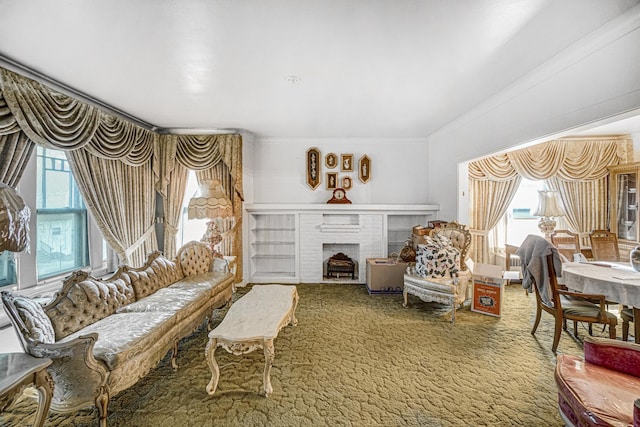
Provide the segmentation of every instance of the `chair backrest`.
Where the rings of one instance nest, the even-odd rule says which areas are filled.
[[[464,272],[467,268],[465,263],[467,255],[471,242],[471,236],[470,231],[465,228],[467,227],[455,221],[438,225],[437,227],[430,231],[429,235],[433,236],[437,234],[442,235],[450,239],[454,247],[460,251],[460,270]]]
[[[579,235],[568,230],[555,230],[551,235],[551,241],[553,245],[557,248],[559,253],[565,257],[571,262],[575,253],[581,253],[580,245],[579,240]]]
[[[553,254],[545,255],[545,262],[548,273],[548,282],[545,286],[541,286],[534,281],[534,286],[537,303],[541,305],[544,309],[546,311],[556,316],[562,316],[562,309],[558,292],[558,284],[557,275],[554,267]],[[549,293],[547,298],[542,297],[540,293],[545,291]]]
[[[616,234],[607,230],[594,230],[589,235],[591,247],[594,259],[597,261],[618,261],[620,260],[618,243]]]

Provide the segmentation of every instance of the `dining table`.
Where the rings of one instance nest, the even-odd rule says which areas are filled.
[[[640,319],[640,272],[634,270],[629,263],[596,261],[598,262],[573,262],[563,263],[562,268],[561,281],[569,290],[589,294],[597,294],[604,295],[607,301],[619,303],[633,308],[634,319]],[[636,343],[640,343],[640,322],[634,320],[634,339]]]

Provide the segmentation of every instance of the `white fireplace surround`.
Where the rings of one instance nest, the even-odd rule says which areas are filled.
[[[248,240],[245,245],[244,279],[247,283],[279,282],[284,283],[335,283],[337,279],[326,279],[324,275],[327,258],[338,252],[343,252],[357,262],[356,279],[346,278],[340,281],[347,283],[366,283],[366,259],[386,257],[391,247],[396,248],[398,242],[411,237],[411,228],[416,225],[425,225],[429,221],[437,219],[438,205],[292,205],[246,204],[247,220],[243,222]],[[270,270],[265,266],[264,259],[269,257],[268,252],[256,253],[256,246],[263,250],[268,246],[256,230],[261,228],[256,224],[281,223],[277,218],[281,215],[286,215],[289,222],[295,225],[295,242],[292,259],[291,270],[287,271],[277,268]],[[272,262],[275,266],[280,260],[281,255],[274,253]],[[268,239],[276,239],[270,235]]]

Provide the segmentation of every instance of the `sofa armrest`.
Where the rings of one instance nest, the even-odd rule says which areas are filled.
[[[94,405],[97,399],[102,396],[108,396],[108,388],[106,384],[109,374],[108,368],[93,356],[93,347],[98,337],[98,333],[91,333],[71,340],[53,343],[30,342],[28,346],[28,352],[35,357],[46,357],[52,359],[52,364],[47,368],[52,376],[55,385],[52,403],[52,408],[62,412],[69,412],[88,405]]]
[[[211,270],[209,271],[216,272],[221,272],[228,273],[230,272],[229,265],[228,261],[222,258],[213,258],[212,261],[211,266]]]
[[[638,344],[605,338],[586,336],[584,339],[584,356],[586,362],[637,377],[640,377],[640,345]]]

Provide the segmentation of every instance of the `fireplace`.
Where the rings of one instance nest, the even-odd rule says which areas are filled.
[[[326,280],[345,282],[355,281],[359,275],[359,267],[360,245],[356,243],[324,243],[322,246],[322,262],[323,278]]]
[[[343,253],[339,252],[328,259],[326,269],[326,278],[330,279],[335,278],[340,279],[340,277],[350,277],[351,279],[355,279],[355,266],[356,264],[353,260]]]

